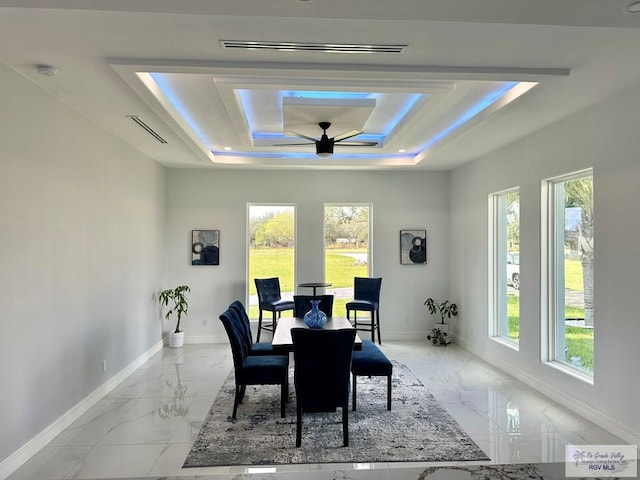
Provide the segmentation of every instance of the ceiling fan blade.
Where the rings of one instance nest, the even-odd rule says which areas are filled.
[[[276,143],[272,145],[274,146],[293,146],[308,145],[312,145],[316,144],[316,143],[315,139],[313,142],[295,143]]]
[[[353,130],[347,131],[333,137],[334,141],[337,142],[356,136],[365,132],[355,129]]]
[[[291,131],[285,131],[284,133],[287,135],[291,135],[296,136],[309,140],[313,142],[317,141],[317,139],[313,137],[308,136],[297,132]]]
[[[372,141],[364,141],[360,142],[341,142],[340,145],[343,146],[374,146],[378,144],[378,142]]]

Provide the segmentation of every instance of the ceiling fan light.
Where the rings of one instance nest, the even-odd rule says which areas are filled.
[[[316,154],[321,157],[329,157],[333,154],[330,152],[320,152]]]

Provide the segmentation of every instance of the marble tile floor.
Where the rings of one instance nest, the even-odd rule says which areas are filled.
[[[182,464],[219,389],[233,367],[230,348],[227,344],[197,344],[177,349],[165,348],[138,369],[8,478],[14,480],[137,478],[162,478],[173,476],[189,479],[251,479],[325,478],[330,479],[381,478],[416,479],[426,467],[444,465],[431,463],[328,464],[243,467],[238,466],[182,469]],[[516,379],[503,373],[457,346],[437,347],[421,342],[387,341],[382,347],[388,357],[403,362],[408,366],[491,459],[492,464],[564,462],[565,444],[626,444],[622,440],[543,396]],[[470,466],[488,462],[466,462]],[[243,415],[241,405],[237,415]]]

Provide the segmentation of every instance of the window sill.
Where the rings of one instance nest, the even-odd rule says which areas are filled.
[[[592,385],[594,384],[593,376],[571,367],[561,362],[555,361],[546,361],[545,364],[550,367],[560,371],[576,379]]]
[[[506,338],[497,336],[494,336],[490,338],[497,343],[501,345],[509,348],[517,352],[519,352],[519,344],[513,341]]]

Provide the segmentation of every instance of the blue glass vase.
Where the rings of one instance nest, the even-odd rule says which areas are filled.
[[[310,311],[309,311],[304,315],[303,319],[306,326],[313,329],[322,329],[327,321],[327,315],[318,308],[320,300],[310,300],[312,306]]]

